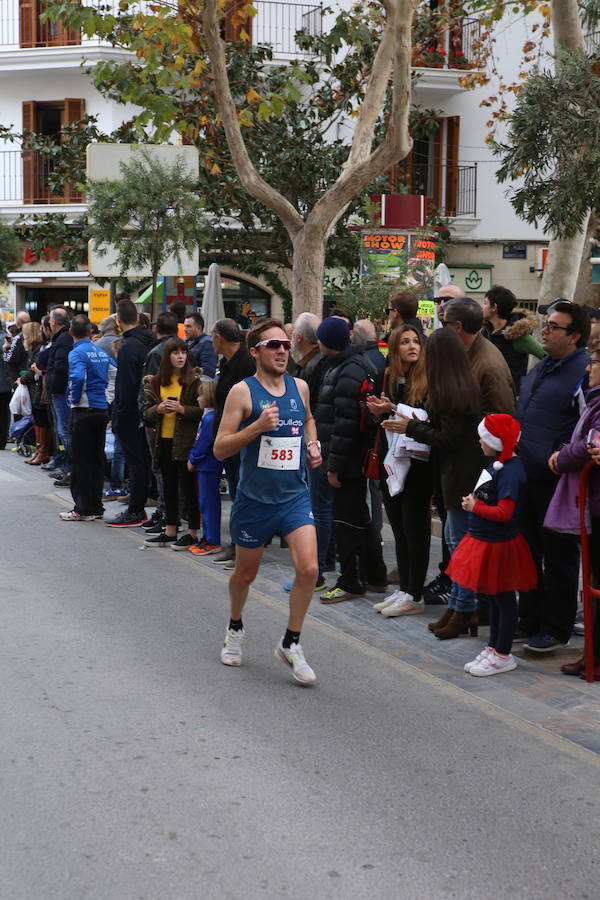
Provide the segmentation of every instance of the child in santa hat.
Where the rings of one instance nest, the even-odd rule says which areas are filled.
[[[511,415],[493,414],[485,417],[478,427],[481,447],[486,457],[498,459],[483,470],[473,493],[463,498],[462,507],[470,513],[468,533],[457,546],[446,573],[458,584],[488,598],[490,611],[490,642],[476,658],[463,666],[466,672],[479,677],[511,671],[518,665],[510,652],[517,623],[517,604],[516,591],[530,591],[537,585],[537,571],[529,548],[518,527],[518,517],[526,485],[526,474],[522,463],[514,453],[520,434],[520,425]]]

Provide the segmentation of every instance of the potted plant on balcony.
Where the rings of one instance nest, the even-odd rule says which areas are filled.
[[[473,62],[467,58],[461,47],[459,46],[451,51],[449,64],[451,68],[464,69],[469,69],[473,67]]]
[[[439,68],[443,67],[446,61],[446,55],[443,49],[443,34],[438,23],[432,15],[421,10],[413,21],[412,38],[413,43],[412,64],[416,67]]]

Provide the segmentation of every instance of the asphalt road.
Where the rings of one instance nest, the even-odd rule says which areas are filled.
[[[218,653],[227,619],[226,576],[185,554],[156,549],[140,553],[141,531],[108,529],[101,523],[63,523],[56,517],[61,507],[46,475],[28,469],[14,453],[0,453],[0,502],[2,561],[0,673],[4,696],[1,740],[0,897],[4,900],[187,900],[193,898],[476,898],[509,894],[524,898],[598,898],[599,769],[597,756],[308,617],[302,643],[319,679],[314,688],[301,688],[272,653],[286,623],[284,600],[256,592],[247,606],[245,658],[241,670],[222,667]]]

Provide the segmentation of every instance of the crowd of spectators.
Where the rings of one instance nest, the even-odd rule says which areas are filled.
[[[450,284],[436,296],[436,329],[426,337],[418,317],[418,300],[408,289],[391,294],[384,340],[379,341],[378,324],[333,308],[325,319],[304,312],[287,328],[290,339],[289,373],[307,382],[324,465],[306,472],[317,533],[318,573],[315,590],[324,605],[373,594],[386,595],[372,606],[385,619],[423,613],[427,604],[446,607],[429,629],[440,641],[476,632],[479,623],[497,615],[494,600],[445,574],[453,553],[475,534],[473,515],[487,516],[475,488],[497,449],[496,428],[514,417],[519,424],[517,452],[527,483],[502,521],[517,522],[535,564],[537,587],[520,591],[513,637],[533,652],[549,652],[567,644],[576,618],[580,560],[578,536],[578,474],[590,458],[600,463],[593,430],[600,430],[600,313],[560,298],[543,310],[543,319],[520,307],[510,290],[495,285],[487,294],[483,306]],[[218,462],[211,451],[230,388],[256,372],[239,322],[222,318],[206,334],[202,315],[179,309],[160,313],[152,328],[129,298],[120,296],[115,311],[95,328],[87,318],[57,306],[38,324],[19,312],[12,334],[0,335],[0,450],[9,441],[11,395],[18,384],[29,391],[36,448],[26,463],[49,472],[57,488],[70,488],[74,508],[59,515],[68,522],[103,520],[109,527],[143,527],[147,545],[189,552],[231,569],[235,566],[235,546],[221,538],[221,480],[225,478],[230,498],[235,498],[239,476],[239,457]],[[590,527],[593,565],[600,565],[600,470],[590,478]],[[433,511],[441,519],[443,551],[439,574],[427,585]],[[383,510],[393,533],[396,569],[388,573],[382,551]],[[105,506],[112,501],[123,501],[118,513],[105,517]],[[579,674],[581,662],[563,667],[566,674]],[[594,647],[600,672],[600,624]]]

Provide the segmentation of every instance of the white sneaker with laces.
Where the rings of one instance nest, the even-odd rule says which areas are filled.
[[[399,589],[391,594],[382,601],[374,604],[372,608],[375,611],[380,612],[384,609],[392,604],[397,600],[406,596],[404,592]]]
[[[292,670],[293,677],[300,683],[306,685],[316,682],[316,675],[306,661],[303,650],[300,644],[292,643],[290,648],[284,648],[281,641],[274,651],[274,656],[289,665]]]
[[[476,658],[471,661],[464,664],[464,671],[468,673],[470,672],[472,667],[482,662],[493,652],[491,649],[486,646],[478,655]]]
[[[242,662],[242,645],[245,634],[244,630],[235,630],[228,628],[226,632],[225,642],[220,654],[221,661],[224,665],[233,666],[240,666]]]
[[[469,674],[478,677],[483,677],[511,671],[517,668],[517,663],[511,653],[507,659],[502,659],[492,652],[486,658],[476,665],[471,666]]]
[[[394,602],[382,610],[382,616],[387,617],[394,617],[398,616],[419,614],[424,612],[424,601],[415,601],[411,595],[404,593],[401,597],[397,598]]]

